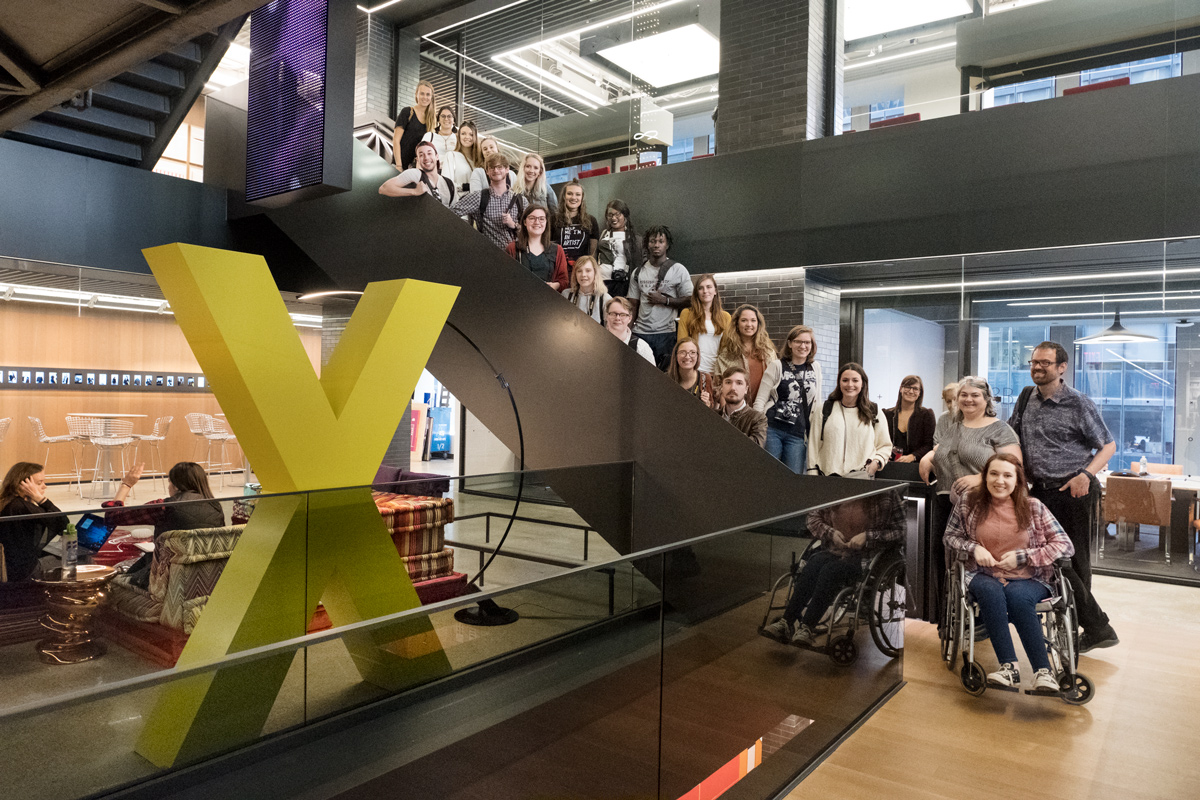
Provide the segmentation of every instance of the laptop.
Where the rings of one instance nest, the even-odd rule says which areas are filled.
[[[82,515],[76,526],[79,549],[95,554],[102,548],[112,534],[112,529],[108,527],[103,518],[91,513]]]

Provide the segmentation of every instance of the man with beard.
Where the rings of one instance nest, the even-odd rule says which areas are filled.
[[[1034,386],[1023,389],[1009,423],[1019,436],[1025,471],[1032,484],[1030,495],[1043,502],[1065,530],[1075,547],[1071,569],[1064,571],[1074,590],[1078,620],[1084,631],[1079,643],[1079,653],[1117,645],[1119,639],[1091,592],[1090,533],[1094,525],[1093,512],[1099,506],[1100,486],[1095,474],[1104,467],[1115,452],[1115,443],[1094,403],[1086,396],[1066,385],[1063,378],[1068,366],[1068,355],[1063,345],[1045,340],[1034,349],[1029,363]]]

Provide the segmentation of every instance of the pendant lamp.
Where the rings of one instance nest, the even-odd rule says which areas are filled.
[[[1133,332],[1121,325],[1119,305],[1114,312],[1114,321],[1112,325],[1097,334],[1077,339],[1073,342],[1076,344],[1158,342],[1158,338],[1151,335],[1137,333]]]

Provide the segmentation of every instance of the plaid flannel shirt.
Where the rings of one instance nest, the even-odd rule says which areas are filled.
[[[1057,520],[1039,500],[1031,497],[1029,501],[1031,514],[1031,524],[1028,529],[1028,548],[1016,551],[1018,567],[1032,566],[1034,578],[1050,585],[1054,580],[1054,564],[1057,559],[1074,555],[1074,546]],[[968,510],[965,503],[959,502],[955,504],[944,535],[944,544],[948,549],[965,555],[967,571],[993,575],[993,568],[979,566],[974,557],[975,546],[978,542],[976,531],[981,518],[982,508],[979,504]],[[1004,554],[992,554],[998,559]]]

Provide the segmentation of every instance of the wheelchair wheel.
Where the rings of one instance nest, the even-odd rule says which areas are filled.
[[[981,665],[977,662],[973,661],[964,664],[960,672],[960,676],[962,684],[965,690],[972,695],[977,697],[983,695],[987,687],[986,674]]]
[[[1094,684],[1084,675],[1077,672],[1072,675],[1066,673],[1060,677],[1060,695],[1065,702],[1072,705],[1083,705],[1089,702],[1094,694]]]
[[[840,666],[850,666],[858,659],[858,648],[854,642],[853,637],[849,635],[845,635],[832,640],[829,645],[829,654],[834,663]]]
[[[884,569],[873,589],[871,615],[869,619],[869,625],[871,636],[879,650],[890,658],[897,658],[903,650],[904,625],[906,617],[907,603],[904,562],[897,560]]]
[[[961,604],[956,594],[951,592],[947,600],[940,632],[942,649],[942,656],[948,671],[955,671],[964,634],[964,621]]]

